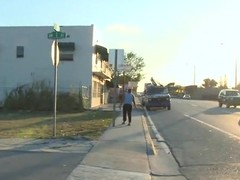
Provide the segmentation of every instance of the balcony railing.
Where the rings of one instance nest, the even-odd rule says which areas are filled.
[[[100,61],[99,60],[97,64],[94,63],[93,66],[92,70],[94,74],[95,74],[105,79],[107,79],[111,78],[112,70],[110,66],[107,62],[103,61],[102,62]]]

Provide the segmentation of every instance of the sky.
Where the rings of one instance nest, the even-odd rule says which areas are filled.
[[[213,79],[219,83],[226,79],[229,87],[235,87],[235,81],[240,82],[240,39],[240,0],[123,0],[23,0],[9,0],[1,2],[0,13],[0,26],[52,26],[56,23],[62,26],[75,25],[79,26],[84,25],[94,25],[95,37],[96,43],[110,49],[124,49],[125,53],[134,52],[138,57],[142,57],[146,66],[143,70],[144,78],[139,84],[139,92],[143,89],[144,83],[149,82],[151,77],[164,85],[173,82],[177,85],[187,86],[188,85],[194,85],[201,86],[206,78]],[[237,66],[239,73],[235,70]]]

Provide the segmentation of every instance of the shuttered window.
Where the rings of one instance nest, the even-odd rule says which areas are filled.
[[[24,46],[17,46],[16,51],[16,57],[19,58],[23,58],[24,56]]]
[[[75,43],[71,42],[59,42],[58,47],[59,45],[60,55],[60,61],[73,61],[74,59],[74,53],[75,47]]]

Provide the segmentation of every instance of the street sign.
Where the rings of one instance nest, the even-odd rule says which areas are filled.
[[[54,31],[50,33],[48,33],[48,39],[62,39],[66,38],[66,34],[67,33],[58,31]]]
[[[131,65],[125,64],[119,64],[118,67],[117,71],[118,70],[119,71],[130,72],[131,71],[133,67]]]
[[[109,49],[109,63],[112,64],[113,67],[115,67],[115,63],[116,61],[116,66],[118,70],[120,64],[124,64],[124,50],[122,49]]]
[[[52,61],[54,66],[55,64],[55,60],[56,62],[56,67],[58,65],[59,61],[59,51],[58,42],[57,44],[56,40],[54,40],[51,47],[51,55]],[[56,54],[56,58],[55,59],[55,54]],[[55,52],[56,49],[56,53]],[[56,48],[55,47],[56,45]]]

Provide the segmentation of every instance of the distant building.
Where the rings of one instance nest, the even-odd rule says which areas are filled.
[[[6,93],[20,85],[28,84],[36,81],[47,80],[52,86],[54,81],[54,70],[51,55],[51,47],[53,40],[47,39],[47,34],[53,31],[53,26],[19,26],[17,27],[0,27],[0,101],[4,99]],[[61,27],[61,31],[67,33],[71,37],[59,40],[60,58],[58,66],[58,91],[66,91],[81,90],[83,86],[87,90],[91,107],[100,105],[106,102],[107,96],[106,81],[111,78],[111,69],[108,62],[108,49],[102,46],[94,44],[93,35],[94,29],[93,25],[88,26],[65,26]]]

